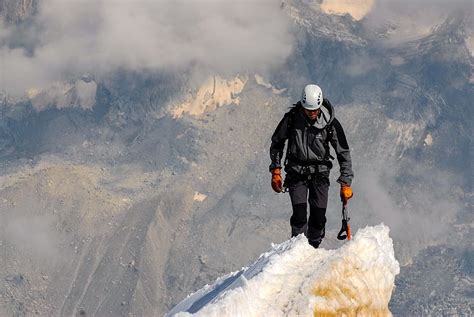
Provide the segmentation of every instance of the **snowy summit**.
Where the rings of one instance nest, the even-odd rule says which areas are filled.
[[[392,240],[389,236],[389,228],[383,224],[373,227],[367,227],[358,231],[353,239],[337,250],[315,249],[308,244],[306,238],[301,235],[278,245],[274,245],[271,251],[263,254],[251,266],[218,279],[213,285],[208,285],[189,296],[171,310],[166,316],[329,316],[373,316],[391,316],[388,306],[393,289],[395,277],[399,272],[399,262],[395,259]]]

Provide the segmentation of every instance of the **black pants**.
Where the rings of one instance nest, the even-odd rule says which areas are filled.
[[[324,236],[326,220],[326,210],[328,201],[329,181],[327,177],[313,175],[309,180],[304,177],[292,177],[293,179],[288,182],[289,192],[293,209],[293,213],[290,219],[290,223],[292,228],[292,237],[302,233],[306,234],[310,242],[315,241],[319,244]],[[309,220],[307,218],[307,206],[309,202],[310,213]]]

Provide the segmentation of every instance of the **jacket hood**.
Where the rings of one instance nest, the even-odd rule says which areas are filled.
[[[330,103],[328,99],[324,98],[320,110],[321,108],[321,112],[320,114],[313,125],[318,128],[321,129],[325,128],[325,127],[333,121],[335,116],[335,112],[333,107],[331,103]]]
[[[319,129],[323,129],[334,120],[335,116],[335,112],[334,108],[328,99],[324,98],[321,107],[320,106],[321,112],[319,116],[318,116],[316,120],[312,125]],[[295,106],[301,106],[301,115],[306,118],[303,108],[300,102],[296,102]]]

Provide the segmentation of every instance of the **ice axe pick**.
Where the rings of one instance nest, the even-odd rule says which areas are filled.
[[[351,233],[349,221],[351,219],[348,217],[347,202],[343,202],[342,207],[342,226],[337,236],[338,240],[345,240],[347,237],[347,240],[351,240]]]

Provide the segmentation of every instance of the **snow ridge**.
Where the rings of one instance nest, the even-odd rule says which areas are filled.
[[[391,316],[388,305],[394,286],[394,280],[399,271],[399,264],[395,258],[392,240],[389,236],[389,228],[382,224],[374,227],[367,227],[358,231],[353,239],[337,250],[313,249],[302,235],[278,245],[274,245],[271,251],[263,254],[249,267],[220,278],[212,285],[208,285],[188,297],[171,310],[166,316],[329,316]]]

